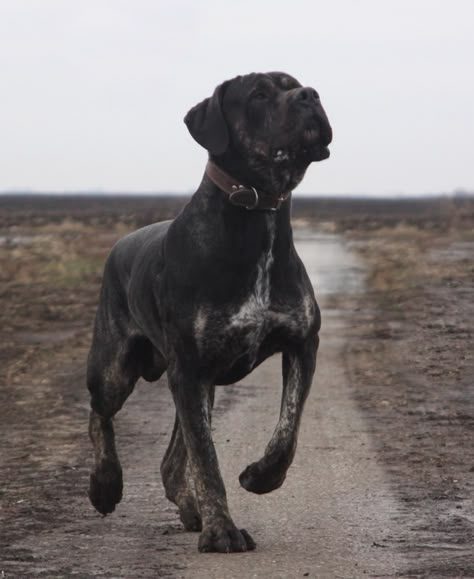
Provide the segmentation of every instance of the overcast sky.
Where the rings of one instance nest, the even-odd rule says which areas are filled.
[[[0,0],[0,191],[26,189],[49,191],[101,190],[106,191],[194,191],[200,181],[207,154],[189,135],[182,118],[196,102],[211,94],[217,84],[236,75],[254,71],[283,70],[318,90],[334,130],[331,159],[311,166],[298,191],[316,193],[361,193],[378,194],[448,192],[461,188],[474,190],[474,0],[127,0]]]

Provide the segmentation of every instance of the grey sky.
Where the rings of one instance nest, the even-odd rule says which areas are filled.
[[[109,191],[193,191],[202,176],[206,154],[190,137],[182,120],[188,109],[207,95],[222,81],[238,74],[254,71],[284,70],[318,89],[334,130],[331,159],[311,166],[300,191],[318,193],[418,193],[448,191],[461,187],[474,191],[474,0],[209,0],[191,1],[132,0],[0,0],[0,190],[27,188],[50,191],[103,189]]]

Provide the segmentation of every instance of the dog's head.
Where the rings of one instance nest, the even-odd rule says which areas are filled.
[[[210,157],[233,177],[247,184],[272,193],[280,194],[293,189],[301,180],[310,162],[326,159],[329,155],[328,146],[332,139],[332,131],[318,94],[313,88],[303,86],[294,78],[284,73],[273,72],[264,74],[255,73],[237,77],[218,86],[211,97],[206,99],[191,109],[185,117],[185,122],[193,138],[209,151]]]

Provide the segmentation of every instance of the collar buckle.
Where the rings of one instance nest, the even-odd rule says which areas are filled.
[[[291,191],[275,197],[264,192],[258,193],[255,187],[242,185],[237,182],[231,177],[211,161],[209,161],[206,168],[206,172],[209,178],[223,191],[228,195],[228,200],[232,205],[243,208],[249,211],[257,210],[268,211],[275,211],[279,210],[282,204],[289,198]]]
[[[232,185],[232,190],[229,195],[229,201],[232,205],[243,207],[248,210],[253,210],[257,208],[260,201],[259,196],[257,190],[253,187],[246,187],[242,185]]]

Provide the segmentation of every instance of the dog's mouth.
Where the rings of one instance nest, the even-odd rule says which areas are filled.
[[[328,148],[328,140],[323,138],[321,134],[321,130],[318,128],[308,128],[304,130],[301,141],[302,145],[302,153],[312,161],[320,161],[330,157],[330,152]]]
[[[303,158],[309,161],[321,161],[328,158],[330,155],[330,149],[320,141],[319,133],[313,130],[306,130],[302,139],[298,146],[289,148],[279,147],[275,148],[272,152],[272,161],[276,164],[281,164],[290,163],[299,158]]]
[[[310,160],[315,162],[320,161],[327,159],[330,155],[330,151],[328,147],[320,144],[316,144],[303,150],[303,153],[307,155],[310,159]]]
[[[271,158],[274,163],[283,165],[286,163],[291,163],[299,160],[307,162],[321,161],[328,158],[330,154],[328,147],[332,139],[332,133],[330,128],[327,129],[312,119],[305,127],[294,133],[290,143],[280,146],[275,146],[271,152]]]

